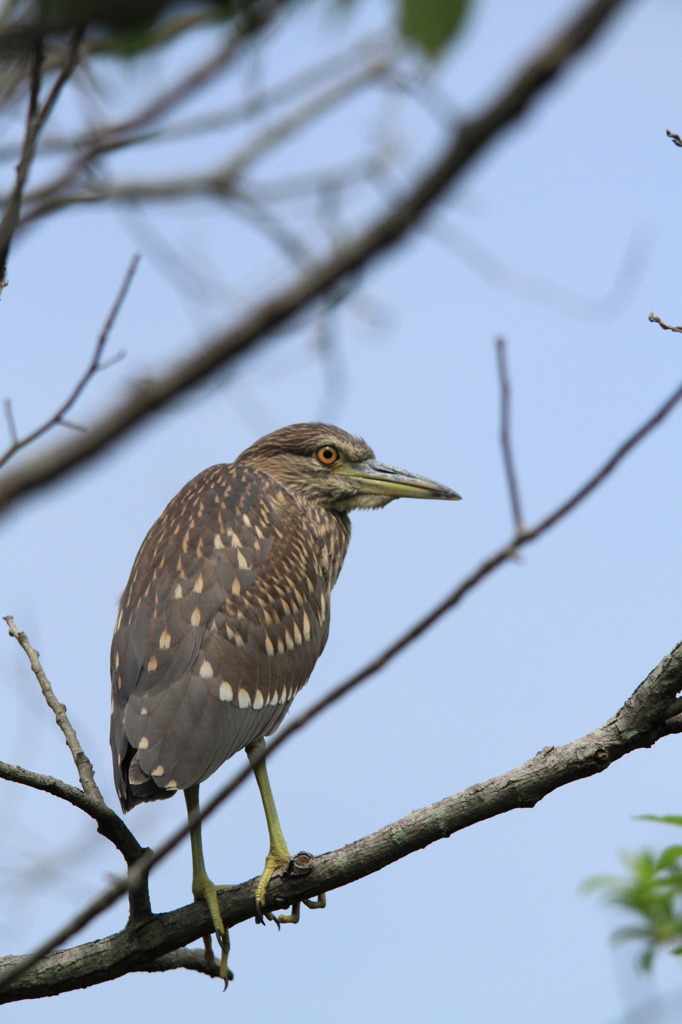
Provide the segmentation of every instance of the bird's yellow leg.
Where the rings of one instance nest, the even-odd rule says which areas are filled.
[[[253,769],[260,793],[268,828],[270,845],[264,868],[256,886],[255,895],[257,908],[256,917],[258,921],[262,921],[266,892],[274,872],[291,862],[291,856],[283,834],[270,784],[264,757],[265,740],[261,738],[246,747],[246,752]],[[284,923],[298,923],[300,916],[300,903],[293,903],[291,914],[277,916],[270,914],[265,914],[270,920],[274,920],[278,925]],[[312,909],[324,907],[326,903],[326,896],[322,893],[317,901],[307,900],[302,901]]]
[[[192,890],[195,901],[202,900],[207,904],[214,930],[221,950],[220,975],[226,986],[233,975],[227,964],[229,949],[229,936],[223,922],[218,900],[218,893],[230,888],[230,886],[216,886],[209,877],[205,868],[200,820],[190,826],[190,837],[193,873]],[[199,812],[199,786],[195,785],[184,791],[189,820]],[[212,961],[213,957],[209,936],[205,943],[207,959]]]

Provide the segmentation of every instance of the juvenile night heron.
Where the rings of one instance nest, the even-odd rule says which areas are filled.
[[[189,815],[198,810],[198,786],[238,750],[245,749],[254,768],[266,816],[271,845],[255,893],[258,917],[273,873],[290,861],[262,757],[265,737],[278,728],[325,646],[329,628],[329,598],[344,560],[350,536],[350,509],[378,508],[399,497],[457,500],[459,495],[441,484],[377,462],[367,443],[335,427],[317,422],[285,427],[258,440],[231,464],[214,466],[199,474],[177,494],[145,537],[122,597],[111,652],[112,700],[111,739],[116,787],[124,812],[144,801],[166,798],[183,789]],[[194,898],[207,901],[214,929],[225,950],[226,937],[215,887],[204,867],[200,823],[191,828]],[[220,970],[228,977],[225,953]]]

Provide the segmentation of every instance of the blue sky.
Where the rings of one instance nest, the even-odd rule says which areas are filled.
[[[179,487],[205,466],[230,460],[259,435],[290,422],[322,417],[368,439],[380,459],[444,481],[464,496],[460,504],[398,501],[377,514],[355,512],[352,545],[334,596],[331,640],[298,704],[301,708],[370,659],[511,535],[510,514],[500,455],[494,339],[507,339],[514,400],[514,442],[526,519],[532,524],[575,488],[680,381],[680,338],[647,322],[649,311],[680,323],[680,155],[664,131],[681,131],[680,6],[670,0],[627,5],[599,38],[471,167],[416,234],[372,265],[355,296],[326,327],[309,318],[173,406],[81,472],[23,505],[3,522],[0,609],[29,634],[93,761],[105,796],[115,802],[108,750],[108,652],[117,601],[144,533]],[[633,974],[632,951],[613,950],[608,936],[620,920],[577,892],[585,876],[619,870],[619,851],[673,841],[670,831],[632,819],[639,813],[679,813],[679,741],[672,737],[540,802],[463,832],[331,896],[325,913],[307,913],[298,928],[240,926],[232,935],[235,982],[228,990],[193,975],[138,976],[7,1011],[12,1022],[119,1021],[134,1006],[137,1017],[227,1014],[245,1024],[276,1012],[280,1023],[442,1019],[478,1024],[612,1023],[650,998],[663,1000],[655,1021],[673,1020],[681,985],[676,962],[663,959],[650,978]],[[678,411],[577,511],[496,575],[367,685],[323,715],[272,758],[269,772],[291,849],[333,850],[425,804],[520,764],[545,745],[565,743],[604,722],[679,639],[680,416]],[[32,228],[16,244],[0,312],[4,387],[23,430],[53,411],[85,364],[130,257],[139,247],[144,258],[109,345],[126,359],[95,380],[72,418],[85,424],[98,416],[137,379],[156,374],[286,279],[292,269],[240,221],[205,201],[178,209],[80,209]],[[2,785],[0,950],[22,953],[103,888],[121,862],[80,814],[44,795]],[[432,93],[461,113],[473,115],[576,5],[518,3],[477,3],[462,38],[433,73]],[[431,118],[406,96],[364,97],[273,153],[253,170],[256,183],[353,158],[379,138],[414,171],[440,143]],[[214,107],[345,47],[385,21],[386,7],[368,2],[342,15],[322,5],[303,7],[291,16],[281,38],[210,93]],[[4,712],[0,724],[2,759],[74,780],[73,768],[16,643],[0,636]],[[204,829],[209,873],[221,883],[258,874],[267,843],[262,810],[251,782]],[[170,60],[103,69],[100,105],[120,112],[166,80],[203,44],[196,38]],[[231,151],[218,137],[202,152],[180,145],[119,158],[121,175],[172,173]],[[152,878],[152,899],[159,911],[190,902],[189,851],[181,848]],[[142,842],[154,845],[182,820],[184,805],[178,800],[136,809],[126,820]],[[357,223],[382,197],[359,190],[342,223]],[[87,929],[81,940],[114,931],[124,923],[121,906]],[[89,108],[73,96],[57,114],[64,126]],[[178,256],[170,273],[153,239],[160,237]],[[312,239],[312,217],[292,212],[303,238]]]

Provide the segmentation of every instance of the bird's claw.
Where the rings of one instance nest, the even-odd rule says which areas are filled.
[[[296,901],[291,904],[291,914],[275,914],[273,911],[265,910],[263,905],[257,901],[256,906],[256,923],[265,924],[265,920],[271,921],[277,925],[279,931],[282,924],[297,924],[300,920],[300,907],[302,903],[311,910],[326,908],[326,893],[321,893],[315,898]]]

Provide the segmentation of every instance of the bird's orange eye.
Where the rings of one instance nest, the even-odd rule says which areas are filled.
[[[339,458],[339,453],[337,449],[330,445],[324,445],[317,450],[316,455],[317,458],[320,463],[325,466],[330,466],[336,463]]]

